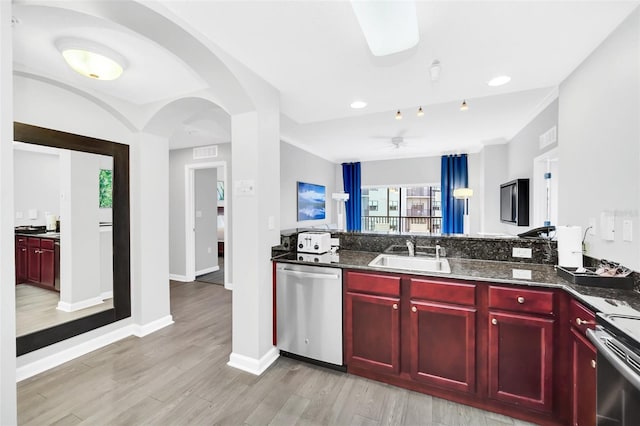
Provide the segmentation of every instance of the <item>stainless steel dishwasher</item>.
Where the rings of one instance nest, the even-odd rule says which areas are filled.
[[[342,325],[342,270],[338,268],[311,266],[296,264],[276,263],[276,301],[277,347],[286,354],[291,354],[338,366],[343,366]]]

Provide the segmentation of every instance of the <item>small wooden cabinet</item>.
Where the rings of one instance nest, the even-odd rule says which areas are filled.
[[[488,317],[489,343],[489,397],[498,400],[549,412],[553,410],[553,396],[554,328],[555,324],[553,296],[553,292],[518,288],[490,286],[488,292],[489,313]]]
[[[571,346],[572,382],[572,426],[596,426],[596,367],[597,353],[595,348],[587,338],[585,334],[586,330],[595,327],[595,314],[574,300],[570,300]]]
[[[375,372],[397,374],[400,370],[400,297],[399,278],[373,274],[347,273],[345,304],[344,329],[345,333],[345,363],[352,368],[364,368]]]
[[[45,288],[55,290],[55,278],[57,266],[55,256],[55,240],[46,238],[16,236],[16,284],[27,282]]]
[[[476,392],[476,328],[475,285],[449,282],[445,283],[437,280],[411,279],[411,314],[410,318],[411,338],[409,347],[411,363],[410,369],[411,377],[417,381],[453,390],[467,392]],[[463,302],[472,306],[462,306]]]

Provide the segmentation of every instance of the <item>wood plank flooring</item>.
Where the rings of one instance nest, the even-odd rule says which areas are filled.
[[[65,312],[57,309],[59,298],[59,293],[27,284],[18,284],[15,289],[16,291],[16,335],[20,336],[90,315],[113,307],[113,299],[109,299],[98,305],[72,312]]]
[[[18,388],[18,420],[21,425],[328,425],[347,425],[524,426],[528,423],[372,381],[281,357],[260,377],[226,366],[231,348],[231,293],[220,286],[198,283],[179,283],[171,282],[171,306],[175,324],[143,338],[130,337],[19,383]]]

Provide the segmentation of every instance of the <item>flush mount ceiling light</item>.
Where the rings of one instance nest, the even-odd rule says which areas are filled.
[[[367,105],[367,103],[363,101],[355,101],[351,103],[350,106],[353,109],[361,109],[366,107]]]
[[[402,119],[402,115],[400,110],[398,110],[395,116],[396,120],[400,120]]]
[[[418,109],[417,114],[415,114],[419,117],[420,117],[424,116],[424,112],[421,106]]]
[[[368,45],[373,55],[378,56],[384,56],[400,52],[414,47],[419,41],[419,36],[415,1],[364,1],[352,0],[351,4],[359,24],[363,32]]]
[[[511,77],[504,75],[500,76],[498,76],[494,78],[487,82],[488,85],[494,87],[501,86],[510,82],[511,78]]]
[[[116,52],[107,47],[88,40],[73,38],[64,38],[56,41],[56,47],[61,53],[67,63],[72,69],[80,74],[93,79],[104,80],[116,80],[122,73],[126,65],[124,58]]]
[[[463,101],[460,107],[460,111],[467,111],[469,107],[468,106],[465,99],[464,101],[463,99]]]

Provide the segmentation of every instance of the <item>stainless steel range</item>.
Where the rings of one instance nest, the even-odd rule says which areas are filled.
[[[626,313],[598,313],[596,330],[587,330],[589,339],[593,342],[597,349],[597,426],[604,426],[614,425],[623,426],[635,426],[640,425],[640,312],[626,309]]]

